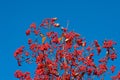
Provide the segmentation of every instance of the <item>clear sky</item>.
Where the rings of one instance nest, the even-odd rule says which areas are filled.
[[[78,32],[83,36],[89,41],[94,41],[92,40],[96,39],[100,42],[101,42],[105,39],[111,39],[117,42],[118,43],[116,47],[119,57],[120,51],[119,53],[120,47],[120,0],[0,0],[0,80],[18,80],[14,77],[13,73],[14,75],[15,70],[20,69],[24,70],[33,71],[35,67],[36,66],[28,65],[23,65],[23,66],[19,68],[16,61],[13,56],[14,51],[19,47],[22,45],[25,45],[27,41],[27,37],[25,35],[25,31],[32,22],[35,22],[38,26],[42,20],[42,19],[50,17],[58,17],[58,21],[62,26],[66,26],[66,24],[68,19],[70,23],[69,25],[69,29]],[[118,59],[114,61],[118,68],[120,66],[119,58]],[[107,75],[105,79],[109,79],[109,75]],[[118,69],[117,69],[115,73],[115,75],[118,71]]]

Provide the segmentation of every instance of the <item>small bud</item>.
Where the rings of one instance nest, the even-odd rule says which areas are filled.
[[[53,21],[57,20],[57,17],[55,17],[51,19],[55,20]]]
[[[61,30],[65,32],[67,31],[67,28],[61,27]]]
[[[68,41],[70,39],[65,39],[65,41]]]
[[[82,47],[85,47],[86,46],[86,42],[82,42]]]
[[[58,23],[53,24],[54,27],[59,27],[61,25]]]

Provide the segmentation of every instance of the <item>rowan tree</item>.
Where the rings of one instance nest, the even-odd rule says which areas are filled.
[[[62,26],[58,23],[56,23],[57,18],[47,18],[43,20],[39,26],[35,26],[37,25],[34,23],[32,23],[28,29],[26,31],[26,35],[28,38],[28,42],[27,40],[28,46],[22,46],[17,49],[14,53],[14,56],[17,61],[18,65],[22,67],[23,63],[25,62],[29,64],[35,63],[37,65],[35,70],[34,73],[34,77],[31,77],[31,76],[30,72],[26,71],[27,72],[23,72],[20,70],[16,70],[15,74],[14,72],[15,77],[19,79],[20,80],[94,80],[94,77],[97,77],[101,79],[102,80],[104,80],[104,76],[102,75],[107,74],[107,72],[115,73],[114,72],[117,66],[116,67],[114,63],[112,66],[108,67],[109,62],[110,60],[113,61],[117,58],[117,53],[114,47],[117,43],[112,40],[104,40],[101,46],[97,39],[92,41],[89,45],[85,40],[80,34],[73,31],[68,30],[68,28],[64,27],[60,27]],[[120,72],[117,72],[119,73],[115,76],[112,76],[111,79],[116,80],[120,80]],[[101,54],[106,54],[102,57],[100,57],[100,58],[97,62],[99,63],[95,63],[95,59],[96,60],[94,56],[98,56]],[[102,53],[101,51],[105,49],[106,53]],[[33,37],[34,35],[34,38],[30,38],[31,36]]]

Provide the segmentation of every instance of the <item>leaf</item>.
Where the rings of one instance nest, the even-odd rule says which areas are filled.
[[[62,39],[62,38],[61,36],[59,39],[58,37],[59,43]]]
[[[46,39],[46,38],[41,32],[40,35],[42,38],[42,43],[44,43]]]
[[[41,37],[45,37],[41,32],[40,35]]]
[[[44,43],[46,39],[46,37],[42,37],[42,43]]]

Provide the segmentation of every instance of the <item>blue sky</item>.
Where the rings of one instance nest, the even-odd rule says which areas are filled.
[[[118,43],[116,47],[119,57],[120,39],[120,1],[118,0],[18,0],[1,0],[0,3],[0,79],[3,80],[17,80],[15,79],[13,74],[15,70],[19,69],[33,71],[34,67],[36,66],[32,66],[24,65],[19,68],[16,61],[13,56],[14,51],[20,46],[26,44],[27,40],[26,36],[25,35],[25,31],[32,22],[36,22],[38,26],[42,20],[42,19],[50,17],[58,17],[58,21],[62,26],[66,26],[67,21],[68,19],[70,23],[69,25],[69,29],[78,32],[83,36],[90,42],[96,39],[100,42],[101,40],[101,42],[105,39],[111,39],[117,42]],[[119,60],[118,59],[114,62],[119,67],[120,65],[118,64]],[[109,80],[108,76],[106,76],[106,80],[108,78]],[[117,72],[118,71],[114,72],[117,73]]]

